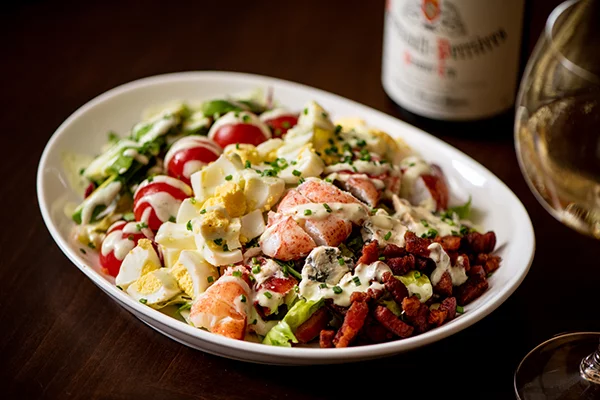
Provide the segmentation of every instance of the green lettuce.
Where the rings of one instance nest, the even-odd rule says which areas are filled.
[[[290,342],[295,343],[299,343],[293,332],[315,312],[324,305],[324,299],[314,300],[310,300],[300,299],[292,306],[281,321],[270,330],[267,333],[262,343],[277,346],[291,347]]]
[[[465,219],[469,218],[471,211],[471,203],[472,199],[469,195],[469,200],[464,204],[460,206],[451,207],[447,209],[446,213],[451,219],[451,217],[453,213],[457,214],[460,219]]]

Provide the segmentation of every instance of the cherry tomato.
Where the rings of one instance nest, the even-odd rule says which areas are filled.
[[[168,152],[165,157],[165,164],[169,175],[182,181],[189,185],[191,175],[209,163],[216,160],[223,151],[213,140],[200,136],[187,136],[174,143]]]
[[[179,209],[181,202],[192,195],[192,189],[185,183],[173,177],[160,175],[150,178],[141,183],[134,195],[134,213],[136,220],[146,224],[152,231],[156,231],[165,222],[175,218]]]
[[[293,114],[283,115],[271,119],[267,119],[263,121],[268,125],[271,130],[272,134],[274,138],[281,138],[286,134],[288,130],[296,125],[298,121],[298,116]]]
[[[219,127],[213,134],[212,139],[223,148],[230,144],[250,144],[256,146],[266,141],[268,138],[258,126],[250,124],[240,123],[235,124],[230,124]]]
[[[136,222],[116,221],[108,230],[106,236],[102,244],[99,257],[101,266],[105,273],[114,277],[118,275],[122,262],[127,253],[136,246],[139,239],[147,238]]]

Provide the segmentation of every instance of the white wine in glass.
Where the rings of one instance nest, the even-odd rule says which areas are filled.
[[[560,5],[551,13],[545,28],[527,65],[518,95],[515,124],[515,144],[520,167],[533,193],[550,214],[566,225],[584,234],[600,240],[600,0],[571,0]],[[600,399],[600,333],[581,332],[557,336],[539,345],[526,356],[515,372],[515,390],[519,399]]]

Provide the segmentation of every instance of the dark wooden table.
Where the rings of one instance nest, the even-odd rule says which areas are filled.
[[[311,1],[283,2],[85,2],[43,1],[15,2],[0,15],[0,83],[4,154],[0,159],[2,176],[0,250],[0,398],[119,398],[126,399],[199,398],[349,398],[367,388],[374,398],[395,391],[394,398],[453,398],[504,399],[513,397],[513,372],[524,355],[538,343],[562,331],[600,330],[598,315],[599,244],[568,229],[549,216],[532,196],[522,177],[515,158],[510,121],[485,127],[477,136],[466,136],[457,126],[430,127],[436,135],[475,158],[506,182],[528,208],[536,231],[537,253],[531,271],[519,289],[497,310],[477,324],[436,344],[405,354],[382,360],[348,365],[290,368],[254,365],[216,357],[183,346],[150,329],[105,296],[59,250],[45,228],[38,209],[34,176],[43,147],[57,126],[80,105],[112,87],[144,76],[184,70],[232,70],[263,74],[296,81],[337,93],[394,115],[401,116],[383,92],[380,82],[383,1]],[[530,51],[550,10],[558,1],[532,0],[525,27],[526,54]]]

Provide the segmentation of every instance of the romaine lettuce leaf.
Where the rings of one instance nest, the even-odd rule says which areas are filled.
[[[293,332],[303,323],[316,311],[324,305],[324,299],[314,300],[299,299],[289,310],[282,320],[267,333],[262,343],[264,344],[279,346],[291,347],[290,342],[295,343],[299,343]]]

